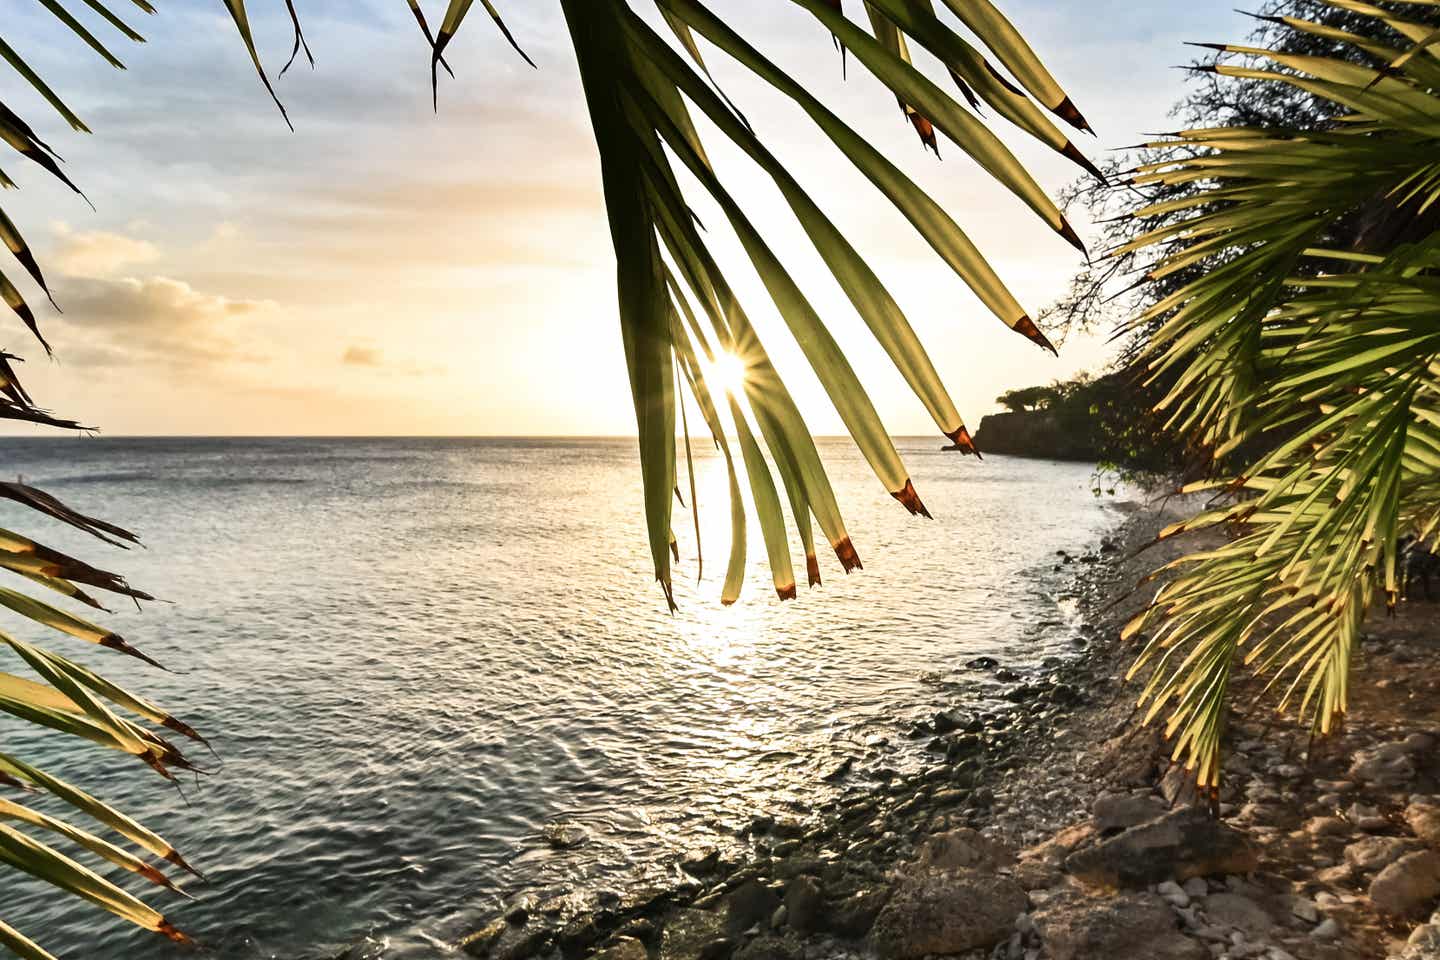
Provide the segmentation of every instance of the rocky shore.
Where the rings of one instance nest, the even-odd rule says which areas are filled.
[[[908,733],[926,739],[934,763],[913,775],[859,774],[847,762],[826,779],[855,785],[838,799],[789,818],[755,817],[729,849],[693,849],[677,864],[674,883],[628,894],[581,894],[518,902],[453,946],[462,957],[628,960],[808,960],[861,957],[903,960],[933,956],[1014,960],[1131,960],[1440,958],[1440,821],[1440,723],[1434,679],[1440,659],[1440,605],[1405,606],[1395,618],[1370,624],[1347,730],[1308,752],[1308,734],[1256,707],[1233,718],[1218,821],[1167,761],[1157,734],[1135,726],[1135,688],[1120,680],[1136,650],[1118,641],[1119,627],[1146,597],[1129,592],[1145,572],[1181,550],[1169,544],[1132,556],[1170,518],[1161,507],[1145,509],[1089,554],[1056,557],[1057,564],[1074,563],[1085,622],[1074,641],[1084,654],[1035,676],[1009,675],[1008,707],[974,713],[959,703]],[[1007,679],[1005,665],[980,657],[964,669]],[[1242,687],[1233,702],[1251,704],[1259,692]]]

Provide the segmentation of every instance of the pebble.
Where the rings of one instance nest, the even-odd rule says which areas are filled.
[[[1330,940],[1338,938],[1341,932],[1340,924],[1333,918],[1327,918],[1311,930],[1310,936],[1317,939]]]
[[[1180,885],[1172,881],[1167,881],[1158,885],[1155,892],[1164,899],[1175,907],[1184,908],[1190,905],[1190,897]]]
[[[1204,896],[1209,892],[1209,886],[1205,879],[1200,877],[1195,877],[1186,881],[1183,887],[1184,891],[1191,897]]]

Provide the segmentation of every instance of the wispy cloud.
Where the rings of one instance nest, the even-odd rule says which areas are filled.
[[[104,231],[75,231],[66,222],[57,222],[53,229],[59,240],[46,261],[62,274],[78,277],[107,277],[126,267],[156,261],[160,256],[160,250],[150,242],[122,234]]]

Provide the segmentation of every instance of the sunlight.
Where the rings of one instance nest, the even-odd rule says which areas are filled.
[[[743,396],[743,388],[747,378],[747,366],[743,360],[733,354],[721,352],[710,362],[705,363],[705,379],[712,390],[718,393],[731,392],[739,399]]]

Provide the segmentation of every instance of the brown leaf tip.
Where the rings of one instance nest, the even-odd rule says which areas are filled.
[[[913,515],[920,515],[928,519],[933,519],[916,492],[911,480],[907,478],[904,487],[899,491],[893,491],[892,496],[900,502]]]
[[[843,569],[847,574],[853,570],[864,569],[860,559],[849,537],[847,536],[833,546]]]
[[[962,424],[959,428],[949,433],[945,434],[964,455],[973,455],[982,460],[984,460],[968,429]]]
[[[1029,316],[1025,315],[1016,322],[1013,329],[1025,336],[1033,342],[1048,350],[1058,357],[1058,352],[1051,342],[1039,329]]]
[[[821,576],[817,558],[815,554],[811,553],[806,555],[806,565],[808,577],[808,585],[812,588],[821,584]]]
[[[797,596],[797,588],[796,583],[792,582],[787,585],[776,587],[777,595],[781,601],[794,600]]]
[[[1094,134],[1094,130],[1075,105],[1068,95],[1054,109],[1055,113],[1072,126],[1085,132]]]

